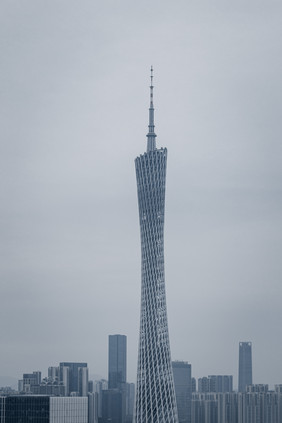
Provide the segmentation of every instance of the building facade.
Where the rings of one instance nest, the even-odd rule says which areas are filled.
[[[120,335],[109,335],[108,356],[108,379],[109,389],[119,389],[122,385],[126,383],[126,370],[127,362],[126,358],[127,346],[127,339],[125,335]]]
[[[247,386],[252,384],[252,343],[250,342],[240,342],[239,345],[239,364],[238,387],[238,391],[241,392],[245,392],[247,388]]]
[[[50,414],[49,423],[88,423],[88,397],[50,397]]]
[[[115,334],[117,335],[109,335],[108,352],[108,389],[102,390],[101,395],[102,402],[101,403],[101,423],[105,423],[110,421],[113,423],[126,423],[126,406],[127,386],[126,382],[127,350],[127,339],[125,335]]]
[[[39,371],[33,371],[33,373],[24,373],[22,379],[18,381],[18,391],[22,393],[30,393],[28,394],[34,393],[34,387],[41,384],[41,372]]]
[[[282,403],[282,395],[279,391],[279,385],[275,387],[275,391],[269,391],[261,386],[249,386],[248,392],[202,393],[192,393],[192,423],[282,423],[281,405]]]
[[[156,135],[154,131],[153,80],[151,68],[150,104],[149,113],[149,131],[147,135],[147,152],[135,159],[141,241],[141,259],[142,263],[141,270],[141,307],[136,396],[134,418],[134,423],[174,423],[178,422],[175,392],[172,371],[167,316],[164,269],[164,229],[165,195],[167,148],[156,149]]]
[[[99,419],[100,423],[109,423],[107,422],[116,423],[124,423],[125,421],[124,413],[123,408],[123,396],[122,392],[118,389],[109,389],[102,391],[102,416],[100,420]]]
[[[126,423],[132,423],[133,419],[134,404],[135,394],[135,384],[133,383],[127,383],[126,386]]]
[[[191,403],[192,389],[191,368],[191,364],[181,361],[173,361],[172,364],[173,373],[175,389],[179,423],[191,423]]]
[[[54,423],[88,423],[88,397],[56,397],[29,395],[18,395],[16,396],[0,397],[0,423]]]
[[[198,392],[200,393],[217,392],[232,392],[233,390],[233,376],[231,375],[210,375],[207,377],[203,377],[198,379]]]
[[[64,383],[65,387],[66,396],[73,395],[80,395],[85,394],[85,391],[88,391],[88,371],[87,367],[87,363],[81,362],[61,362],[59,365],[59,376],[60,382]],[[81,369],[87,369],[87,370],[79,370]]]

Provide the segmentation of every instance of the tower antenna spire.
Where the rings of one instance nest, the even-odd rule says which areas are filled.
[[[153,82],[153,66],[151,66],[151,73],[150,77],[151,81],[150,90],[150,98],[149,119],[149,123],[148,128],[149,130],[147,136],[147,152],[152,151],[156,149],[156,141],[155,139],[157,135],[155,134],[154,129],[155,128],[154,121],[154,114],[153,93],[153,87],[154,89]]]
[[[153,82],[153,66],[151,66],[151,73],[150,80],[151,78],[150,93],[150,107],[153,107],[153,87],[154,89]]]

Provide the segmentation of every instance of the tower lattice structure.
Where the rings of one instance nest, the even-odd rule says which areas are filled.
[[[156,149],[156,136],[154,129],[153,82],[153,69],[151,68],[150,104],[149,113],[149,131],[147,135],[147,152],[135,159],[137,184],[141,241],[142,270],[140,330],[139,344],[137,378],[134,418],[134,423],[178,423],[178,419],[169,341],[165,286],[164,261],[164,225],[167,148]]]

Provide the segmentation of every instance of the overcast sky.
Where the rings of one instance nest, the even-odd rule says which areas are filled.
[[[40,369],[46,375],[48,366],[64,361],[87,361],[91,372],[107,377],[108,335],[118,333],[128,336],[128,381],[136,381],[140,302],[140,243],[134,158],[145,151],[149,104],[150,66],[155,68],[155,118],[158,147],[168,147],[165,243],[166,287],[172,358],[190,362],[195,378],[213,374],[232,374],[237,387],[239,341],[253,341],[253,378],[255,383],[282,383],[282,305],[282,165],[281,127],[282,117],[282,2],[273,0],[169,0],[139,2],[130,0],[3,0],[0,7],[1,113],[1,202],[0,375],[20,378],[22,373]]]

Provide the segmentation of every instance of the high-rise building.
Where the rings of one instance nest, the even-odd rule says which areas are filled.
[[[88,397],[50,397],[50,416],[49,423],[88,423]]]
[[[102,394],[103,390],[107,390],[108,388],[108,381],[104,380],[106,379],[101,379],[103,380],[96,381],[94,385],[94,389],[97,394],[98,399],[97,402],[97,410],[98,418],[102,418]]]
[[[99,420],[98,415],[98,396],[97,392],[89,392],[88,395],[88,423],[98,423]]]
[[[60,366],[59,371],[60,382],[62,382],[65,387],[65,395],[68,396],[70,395],[70,368],[67,366]]]
[[[58,381],[59,379],[59,367],[57,366],[52,366],[48,367],[48,380],[51,381]]]
[[[62,381],[66,387],[66,395],[79,395],[80,390],[79,383],[79,369],[82,368],[87,368],[87,363],[73,362],[61,362],[59,366],[59,373],[60,381]],[[86,373],[83,374],[86,376]],[[88,379],[88,374],[87,373],[87,377]],[[87,381],[87,386],[88,384],[88,380]],[[86,387],[86,383],[85,381],[85,385]]]
[[[252,343],[250,342],[240,342],[239,345],[239,368],[238,387],[238,391],[241,392],[245,392],[247,386],[252,384]]]
[[[127,366],[126,357],[127,339],[125,335],[115,334],[117,335],[109,335],[108,362],[108,390],[104,390],[102,393],[102,421],[107,423],[110,419],[114,419],[115,423],[125,423],[126,417],[126,364]]]
[[[282,394],[277,390],[268,392],[267,385],[255,385],[249,387],[247,392],[231,392],[209,393],[194,393],[192,396],[192,423],[282,423],[281,407],[282,403]]]
[[[102,417],[99,421],[102,423],[109,423],[107,422],[116,423],[124,423],[123,400],[122,392],[118,389],[109,389],[102,391]]]
[[[126,423],[131,423],[133,419],[134,404],[135,394],[135,384],[133,383],[127,383],[126,386]]]
[[[208,377],[210,381],[209,384],[210,388],[210,392],[232,392],[233,390],[233,376],[231,375],[210,375]]]
[[[94,387],[94,381],[92,380],[88,380],[88,393],[92,393],[95,392]]]
[[[19,392],[32,393],[33,393],[34,389],[34,386],[36,386],[40,384],[41,382],[41,372],[39,371],[33,371],[33,373],[25,373],[23,374],[23,378],[21,381],[20,379],[18,384],[19,390]]]
[[[198,379],[198,391],[199,393],[218,392],[232,392],[233,390],[233,376],[231,375],[210,375],[207,377],[203,377]]]
[[[176,401],[171,361],[167,316],[164,269],[164,227],[167,148],[156,149],[156,136],[154,128],[153,81],[153,75],[151,70],[150,102],[149,115],[149,130],[147,136],[147,152],[136,158],[135,163],[136,171],[141,241],[142,271],[141,300],[140,330],[138,360],[136,395],[134,418],[135,423],[145,422],[150,423],[173,423],[178,422]]]
[[[108,379],[109,389],[121,388],[121,385],[126,383],[126,357],[127,339],[125,335],[121,335],[117,334],[118,335],[109,335],[108,363]]]
[[[57,381],[52,382],[47,380],[49,379],[45,378],[44,378],[41,383],[40,385],[34,385],[33,390],[33,394],[36,395],[43,395],[62,396],[62,397],[66,396],[65,392],[66,392],[65,386],[62,382],[58,383]]]
[[[32,422],[49,423],[88,423],[88,397],[79,397],[53,397],[41,395],[23,395],[25,396],[18,395],[16,396],[0,397],[0,423],[28,423]]]
[[[210,392],[209,379],[206,377],[201,377],[203,378],[198,378],[198,392],[201,393],[206,393]]]
[[[180,361],[173,361],[172,366],[174,381],[178,413],[178,417],[179,423],[191,423],[191,404],[192,390],[191,369],[191,365],[186,362]]]
[[[79,396],[87,396],[88,394],[88,367],[79,367],[78,370],[78,388]]]

